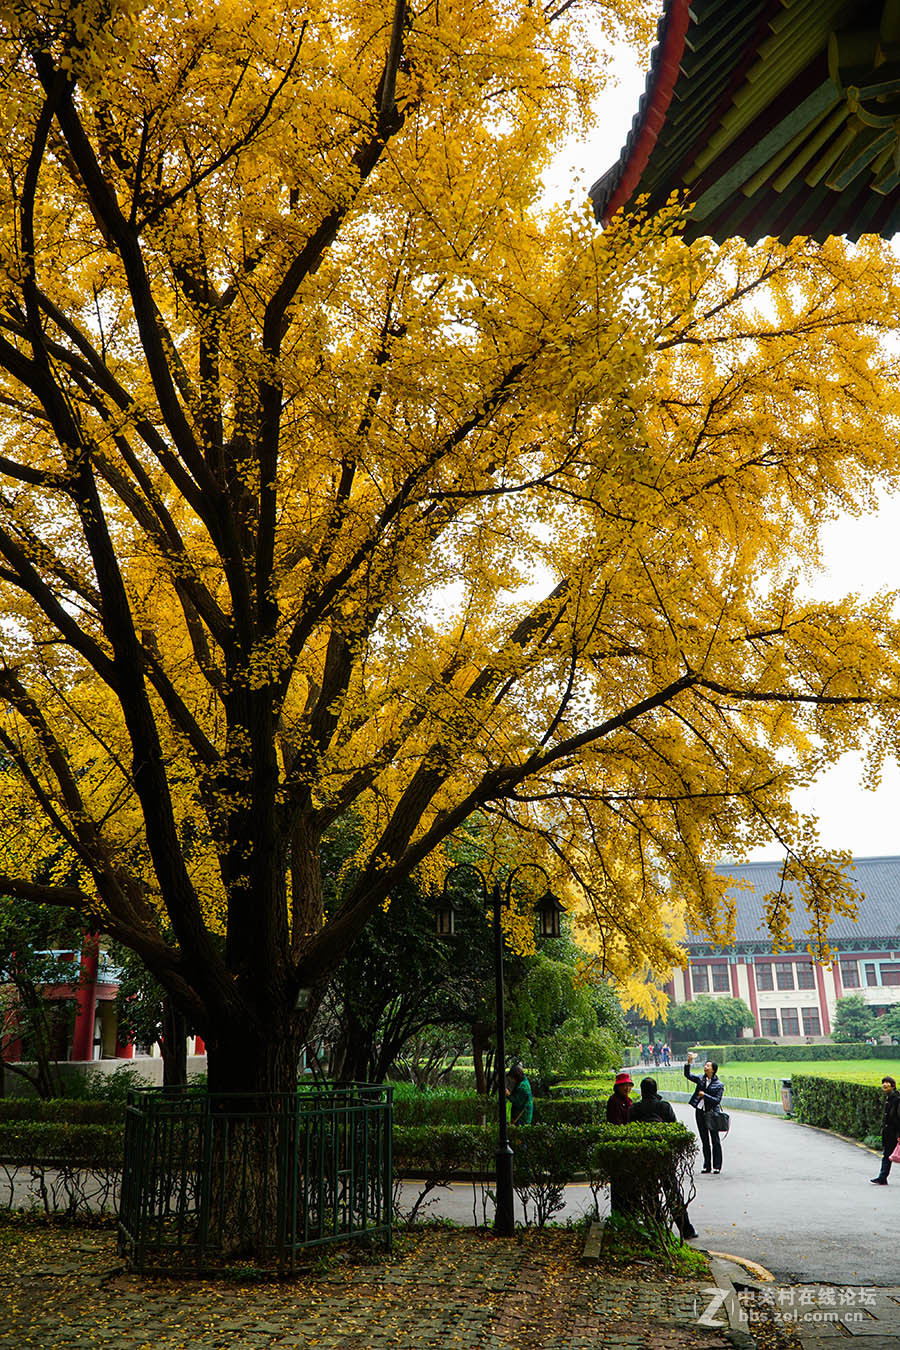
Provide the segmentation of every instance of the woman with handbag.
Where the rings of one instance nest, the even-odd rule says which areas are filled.
[[[897,1148],[900,1135],[900,1093],[898,1093],[895,1078],[885,1075],[882,1079],[882,1087],[884,1095],[882,1127],[882,1139],[883,1155],[879,1175],[871,1180],[873,1184],[886,1185],[893,1161],[900,1161],[900,1157],[892,1157]]]
[[[692,1075],[689,1069],[696,1055],[691,1051],[684,1066],[684,1076],[696,1085],[689,1105],[695,1108],[695,1115],[703,1156],[703,1173],[720,1173],[722,1168],[721,1134],[716,1127],[715,1114],[720,1108],[725,1085],[717,1077],[718,1064],[711,1060],[706,1062],[703,1077]]]

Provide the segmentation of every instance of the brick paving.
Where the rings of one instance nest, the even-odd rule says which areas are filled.
[[[186,1281],[141,1278],[123,1271],[111,1229],[67,1230],[22,1222],[0,1225],[0,1348],[70,1350],[109,1346],[117,1350],[221,1350],[265,1350],[269,1347],[338,1350],[577,1350],[731,1350],[736,1343],[724,1330],[696,1326],[708,1300],[701,1291],[708,1282],[676,1279],[650,1265],[628,1267],[616,1272],[581,1264],[583,1235],[569,1230],[528,1231],[520,1240],[502,1242],[476,1232],[430,1229],[398,1239],[392,1257],[332,1252],[292,1282]]]

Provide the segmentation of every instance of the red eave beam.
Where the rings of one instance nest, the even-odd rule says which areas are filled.
[[[630,157],[625,166],[618,186],[607,204],[602,223],[606,225],[618,209],[628,201],[639,183],[666,118],[678,75],[690,19],[689,0],[671,0],[669,13],[657,68],[658,73],[640,131],[635,140]]]

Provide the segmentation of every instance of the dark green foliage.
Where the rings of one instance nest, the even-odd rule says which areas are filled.
[[[139,1069],[125,1061],[110,1074],[94,1068],[84,1073],[79,1073],[65,1076],[65,1090],[68,1097],[86,1102],[111,1103],[124,1107],[130,1091],[146,1087],[146,1079]]]
[[[0,1098],[0,1124],[19,1121],[57,1122],[79,1124],[110,1124],[121,1123],[124,1118],[124,1105],[114,1101],[81,1100],[68,1098],[54,1099],[45,1099],[18,1097]]]
[[[88,1168],[122,1167],[124,1125],[25,1120],[0,1122],[0,1161],[22,1164],[47,1166],[65,1164]]]
[[[803,1123],[830,1129],[840,1134],[862,1140],[875,1135],[880,1136],[884,1096],[882,1087],[851,1083],[804,1074],[792,1074],[793,1111],[797,1119]]]

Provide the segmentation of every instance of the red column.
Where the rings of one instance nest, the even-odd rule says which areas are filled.
[[[836,956],[831,968],[835,992],[836,999],[843,997],[843,991],[839,960]]]
[[[117,1039],[116,1043],[115,1056],[118,1059],[132,1059],[134,1056],[134,1045],[132,1041],[124,1042],[119,1041],[117,1033]]]
[[[692,1001],[692,991],[690,973],[690,963],[684,969],[683,973],[684,977],[685,1002]]]
[[[755,1033],[757,1037],[761,1035],[758,1000],[755,979],[755,970],[752,960],[748,959],[746,963],[746,967],[748,979],[748,987],[750,999],[750,1005],[755,1021]]]
[[[97,980],[99,960],[99,937],[95,934],[87,934],[84,939],[81,956],[81,976],[76,995],[76,1015],[73,1033],[72,1060],[90,1060],[93,1056],[93,1033],[95,1013]]]
[[[824,981],[824,974],[823,967],[817,962],[814,967],[816,972],[817,984],[820,1002],[821,1022],[821,1027],[823,1035],[830,1035],[830,1021],[827,1004]]]
[[[204,1040],[201,1036],[197,1035],[195,1038],[195,1042],[194,1055],[202,1055],[206,1053],[206,1048]]]

